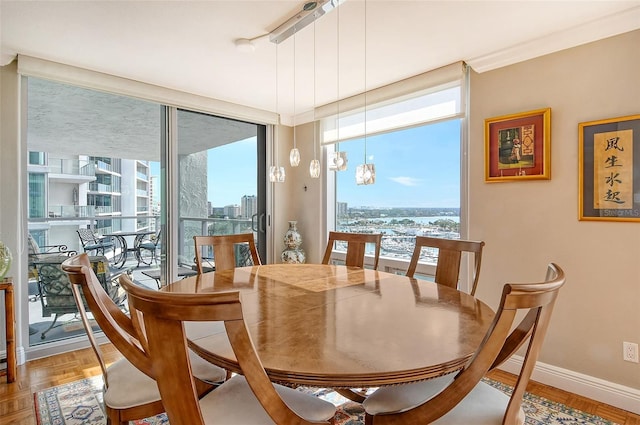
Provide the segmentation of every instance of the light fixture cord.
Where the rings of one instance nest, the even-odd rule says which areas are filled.
[[[339,104],[340,104],[340,48],[339,40],[340,36],[340,8],[338,8],[337,13],[337,30],[336,32],[337,36],[336,40],[337,50],[337,85],[337,97],[336,95],[337,100],[336,131],[337,142],[336,143],[336,152],[340,151],[339,147],[340,135],[340,126],[339,122],[340,108]]]
[[[275,95],[276,107],[276,113],[277,121],[274,127],[274,134],[276,162],[276,167],[279,167],[278,148],[278,126],[280,122],[280,115],[278,111],[279,106],[278,97],[279,90],[278,65],[278,51],[279,43],[276,43],[276,73],[275,71],[276,79],[276,85],[275,83],[276,91]]]
[[[367,1],[365,0],[364,3],[364,156],[365,154],[364,162],[365,166],[367,163]]]
[[[294,90],[293,97],[293,125],[294,129],[293,136],[293,142],[294,150],[297,146],[296,141],[296,36],[297,30],[296,32],[294,28],[293,43],[293,86]]]
[[[314,160],[316,160],[316,146],[317,142],[316,137],[316,117],[315,113],[316,93],[316,23],[314,19],[313,26],[313,86],[314,84],[313,93],[313,140]]]

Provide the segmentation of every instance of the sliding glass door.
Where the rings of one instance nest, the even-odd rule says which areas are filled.
[[[266,258],[265,227],[265,162],[266,130],[264,126],[183,110],[177,110],[177,183],[178,199],[177,244],[179,265],[191,267],[195,254],[192,236],[248,233],[253,232],[262,258]]]

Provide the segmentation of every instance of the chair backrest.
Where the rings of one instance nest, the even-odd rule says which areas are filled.
[[[380,251],[382,234],[360,233],[336,232],[330,231],[329,238],[322,262],[322,264],[329,264],[334,245],[336,241],[342,241],[347,242],[347,249],[345,263],[348,266],[364,268],[365,250],[367,242],[375,245],[374,264],[373,269],[377,270],[378,266]]]
[[[463,251],[473,254],[474,261],[471,290],[470,294],[474,296],[479,278],[484,241],[455,240],[421,236],[416,236],[415,248],[407,271],[405,276],[413,277],[415,273],[420,256],[424,247],[430,248],[434,248],[438,250],[438,258],[436,267],[435,282],[439,284],[454,288],[458,288],[460,265]]]
[[[107,385],[108,381],[107,371],[102,352],[95,339],[92,328],[87,315],[87,311],[82,301],[83,296],[92,313],[93,317],[112,344],[121,353],[135,366],[150,377],[152,371],[150,361],[139,341],[132,320],[116,304],[102,286],[88,255],[84,253],[67,259],[62,264],[62,268],[68,277],[76,304],[86,331],[93,349],[97,356]]]
[[[253,233],[245,233],[243,234],[204,236],[194,236],[195,252],[195,260],[198,273],[203,273],[203,265],[204,257],[202,253],[203,247],[209,246],[213,247],[213,259],[216,271],[232,269],[238,266],[252,265],[260,265],[261,262],[256,249]],[[241,254],[236,258],[236,250]],[[242,245],[248,247],[248,249],[242,249]]]
[[[565,275],[561,268],[552,263],[548,267],[547,278],[541,283],[509,283],[504,286],[501,300],[494,319],[482,343],[465,367],[456,376],[453,382],[437,395],[416,408],[393,416],[395,423],[431,423],[451,410],[471,392],[488,371],[498,366],[525,344],[526,352],[522,367],[505,413],[503,424],[514,424],[523,418],[518,418],[522,403],[522,399],[536,362],[547,330],[554,305],[560,289],[565,284]],[[511,332],[516,316],[519,312],[525,312],[525,316]]]
[[[230,343],[244,376],[255,396],[268,414],[276,424],[311,424],[297,415],[285,404],[269,379],[256,352],[244,320],[239,292],[231,292],[208,294],[191,294],[154,291],[134,284],[125,276],[121,276],[121,283],[128,293],[132,317],[142,318],[141,324],[135,328],[140,332],[140,339],[146,340],[156,373],[156,379],[171,425],[195,425],[204,424],[190,368],[187,341],[183,322],[223,321]]]
[[[77,232],[80,240],[83,246],[84,247],[87,243],[91,244],[95,244],[99,242],[93,230],[89,229],[85,229],[81,228],[82,229],[77,229]]]

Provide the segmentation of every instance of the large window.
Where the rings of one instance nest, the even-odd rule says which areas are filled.
[[[329,216],[329,226],[339,231],[383,234],[380,266],[388,270],[403,269],[402,262],[408,262],[412,255],[416,235],[432,236],[455,239],[461,238],[460,218],[464,207],[461,203],[462,130],[464,121],[464,94],[462,73],[450,81],[397,97],[387,96],[383,101],[363,107],[363,102],[352,99],[351,104],[358,107],[325,117],[322,122],[322,141],[326,148],[329,164],[335,151],[345,152],[348,159],[348,170],[331,172],[335,183],[328,192],[329,204],[335,203],[335,216]],[[357,185],[355,175],[356,167],[366,162],[375,165],[376,179],[373,185]],[[427,263],[435,261],[436,257],[428,254],[422,260]],[[337,259],[347,247],[336,246]]]

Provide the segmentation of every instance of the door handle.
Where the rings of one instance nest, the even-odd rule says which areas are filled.
[[[251,225],[252,231],[256,232],[258,231],[255,220],[258,215],[259,214],[253,214],[251,218]]]
[[[259,218],[258,223],[260,233],[266,233],[265,229],[264,222],[266,215],[265,213],[261,213]]]

